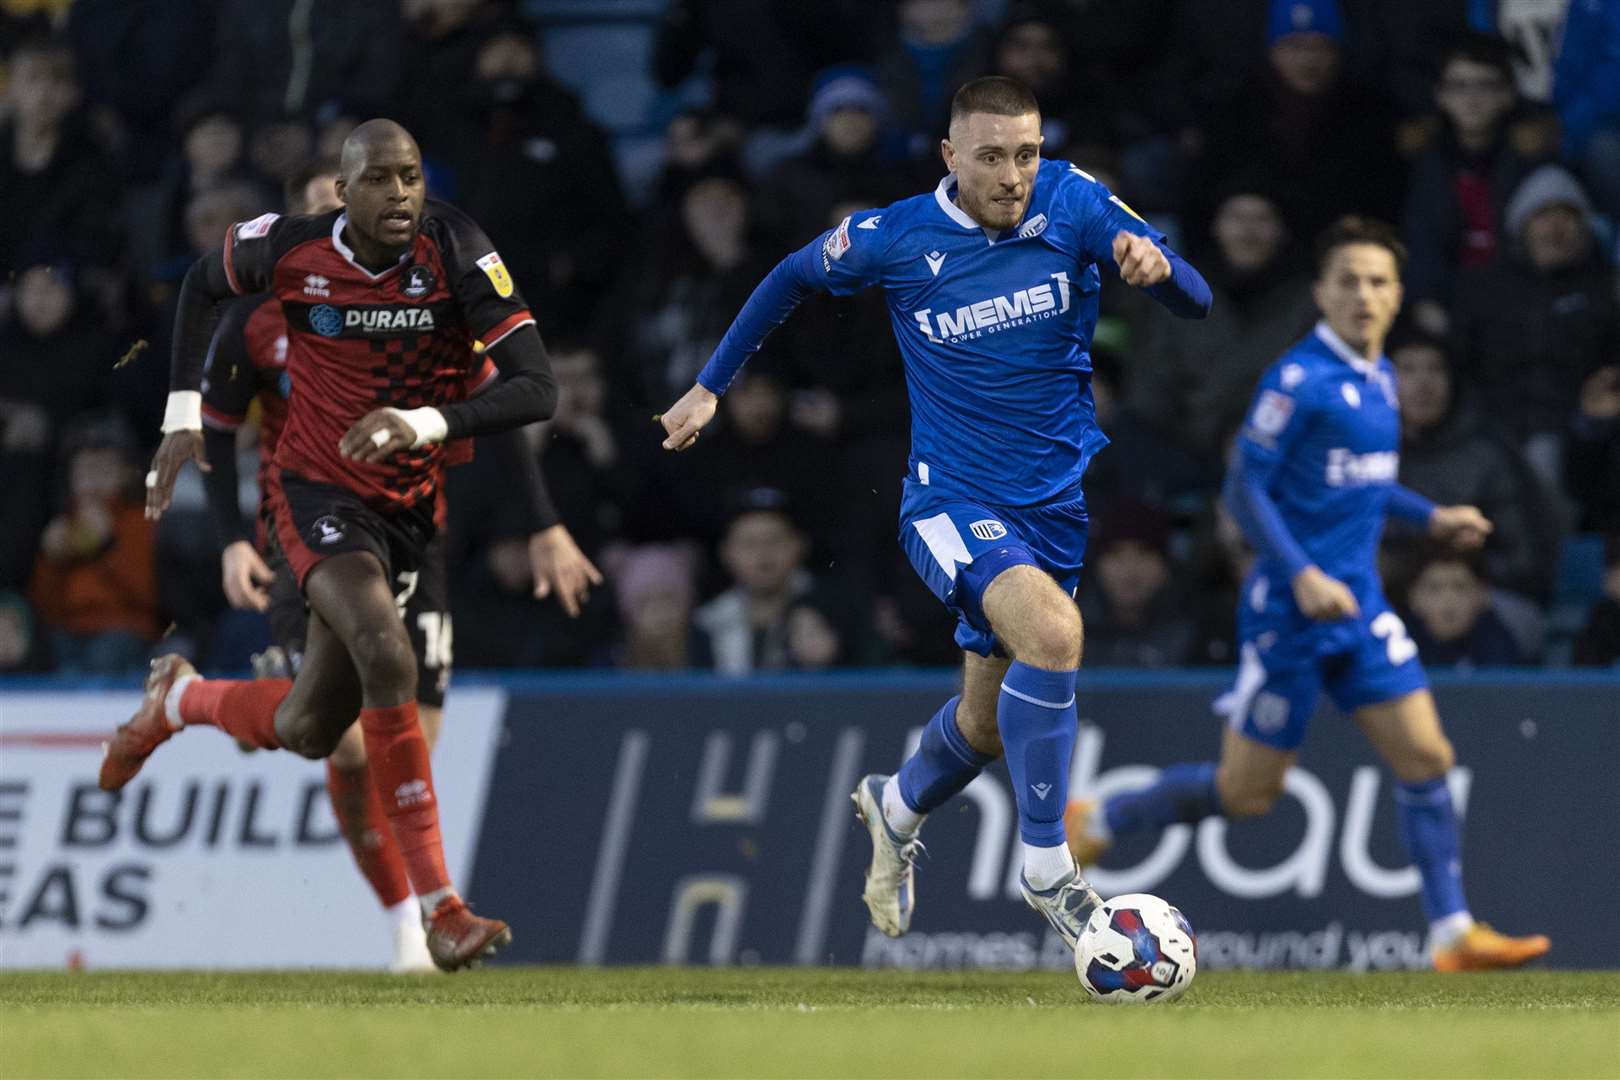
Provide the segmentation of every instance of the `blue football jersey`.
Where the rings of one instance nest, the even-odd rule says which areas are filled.
[[[1076,495],[1088,460],[1108,441],[1097,425],[1090,384],[1089,348],[1097,317],[1101,276],[1098,263],[1112,264],[1112,239],[1121,231],[1166,240],[1086,172],[1066,161],[1042,161],[1024,218],[1017,227],[997,233],[984,229],[955,204],[955,175],[947,175],[935,191],[847,218],[821,238],[817,286],[843,296],[871,286],[883,287],[905,367],[912,417],[911,475],[922,482],[967,494],[995,506],[1030,506]]]
[[[1377,552],[1389,500],[1397,484],[1400,426],[1393,365],[1383,356],[1374,364],[1361,357],[1321,323],[1264,372],[1237,446],[1246,475],[1263,485],[1284,525],[1311,561],[1327,574],[1346,583],[1359,598],[1378,589]],[[1279,583],[1289,581],[1289,569],[1274,558],[1263,556],[1254,573]]]

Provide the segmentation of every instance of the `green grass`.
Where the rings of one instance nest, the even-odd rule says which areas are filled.
[[[1169,1006],[1108,1007],[1087,1003],[1076,982],[1060,973],[904,973],[818,970],[498,968],[450,977],[401,978],[351,973],[29,973],[0,975],[0,1077],[167,1076],[621,1076],[756,1077],[798,1076],[1375,1077],[1620,1077],[1620,973],[1529,972],[1494,975],[1255,973],[1204,972],[1183,1001]]]

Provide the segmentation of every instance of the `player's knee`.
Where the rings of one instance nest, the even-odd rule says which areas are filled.
[[[415,693],[416,659],[409,639],[401,626],[361,632],[349,646],[368,698],[379,695],[398,697],[410,696]]]
[[[1082,644],[1082,626],[1078,610],[1067,604],[1043,616],[1026,642],[1023,652],[1017,659],[1034,666],[1052,670],[1068,670],[1079,666]]]
[[[321,760],[332,756],[340,742],[343,730],[342,726],[329,723],[329,719],[316,712],[301,712],[293,715],[278,715],[276,723],[277,735],[285,748],[300,756],[313,760]]]
[[[1402,757],[1396,768],[1397,774],[1401,780],[1408,782],[1422,782],[1444,776],[1455,765],[1455,751],[1449,740],[1443,737],[1409,749]]]

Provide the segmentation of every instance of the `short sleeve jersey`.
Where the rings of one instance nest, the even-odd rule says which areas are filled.
[[[1400,424],[1393,367],[1385,356],[1372,363],[1359,356],[1321,324],[1265,371],[1236,445],[1246,471],[1264,485],[1287,529],[1315,564],[1362,596],[1378,588],[1377,553],[1389,496],[1398,476]],[[1287,580],[1286,567],[1265,565],[1256,568],[1277,580]]]
[[[852,215],[822,237],[818,267],[822,287],[840,296],[871,286],[883,287],[905,366],[912,416],[912,476],[925,483],[964,492],[995,506],[1029,506],[1079,495],[1082,475],[1091,456],[1108,443],[1097,424],[1091,391],[1089,347],[1098,316],[1102,264],[1112,266],[1112,239],[1122,230],[1165,242],[1165,238],[1080,167],[1051,159],[1041,163],[1023,221],[997,234],[984,229],[955,203],[955,177],[948,174],[934,192]]]
[[[443,443],[403,452],[373,466],[340,458],[337,444],[349,427],[367,413],[384,405],[407,409],[462,401],[481,364],[472,348],[476,339],[487,349],[534,320],[493,244],[468,217],[445,202],[429,199],[414,244],[394,265],[375,273],[357,263],[345,239],[346,215],[340,211],[309,217],[264,216],[232,226],[225,239],[224,264],[231,288],[238,293],[268,292],[279,303],[286,341],[284,374],[297,392],[287,396],[286,420],[274,450],[274,465],[306,479],[344,487],[381,509],[413,507],[434,495],[452,451]]]

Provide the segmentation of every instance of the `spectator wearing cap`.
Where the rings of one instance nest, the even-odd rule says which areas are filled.
[[[1397,205],[1401,175],[1394,151],[1394,118],[1386,100],[1352,81],[1344,70],[1344,23],[1336,0],[1272,0],[1263,30],[1267,45],[1264,65],[1233,99],[1221,102],[1202,122],[1203,157],[1197,172],[1211,182],[1201,185],[1204,191],[1224,191],[1231,176],[1257,174],[1267,177],[1283,200],[1283,214],[1300,236],[1311,237],[1348,212],[1390,219]],[[1195,229],[1210,219],[1214,209],[1206,195],[1193,191]]]
[[[723,533],[719,553],[729,584],[724,592],[698,609],[694,620],[711,669],[720,674],[738,676],[760,671],[783,670],[794,666],[790,645],[791,617],[795,603],[810,594],[815,583],[805,565],[808,546],[783,494],[768,488],[745,493]]]
[[[1095,532],[1088,554],[1088,571],[1083,580],[1080,604],[1087,622],[1086,662],[1090,666],[1164,667],[1184,663],[1193,640],[1193,621],[1174,594],[1167,519],[1162,514],[1143,505],[1124,502],[1105,507],[1092,519]]]
[[[1508,203],[1505,216],[1509,248],[1503,260],[1463,275],[1458,295],[1457,330],[1468,382],[1481,390],[1484,409],[1510,426],[1539,473],[1557,484],[1564,432],[1577,409],[1581,386],[1595,371],[1620,357],[1620,311],[1614,268],[1604,261],[1595,242],[1586,195],[1568,171],[1557,165],[1544,165],[1525,178]]]
[[[1423,560],[1406,591],[1409,633],[1425,666],[1432,670],[1525,664],[1529,660],[1500,616],[1493,610],[1489,582],[1482,563],[1477,557],[1436,550]]]
[[[1204,452],[1217,452],[1220,435],[1241,417],[1257,379],[1269,364],[1310,329],[1316,317],[1309,275],[1302,268],[1295,239],[1279,205],[1282,199],[1259,177],[1234,180],[1216,205],[1207,252],[1195,258],[1215,294],[1210,314],[1193,332],[1176,320],[1149,310],[1130,373],[1130,409],[1162,429],[1175,431],[1192,446]]]
[[[1471,32],[1443,54],[1433,90],[1442,123],[1432,143],[1413,163],[1401,224],[1410,257],[1405,276],[1407,301],[1418,324],[1431,333],[1446,333],[1453,303],[1466,298],[1458,283],[1458,272],[1493,265],[1514,230],[1503,226],[1509,198],[1534,165],[1508,136],[1509,122],[1518,102],[1512,71],[1510,46],[1500,38]]]
[[[1602,595],[1592,608],[1582,629],[1575,640],[1572,659],[1575,664],[1585,666],[1620,666],[1620,532],[1610,533],[1605,543]]]
[[[609,569],[618,604],[624,639],[615,652],[616,666],[622,669],[676,671],[693,666],[694,628],[692,624],[695,595],[693,560],[686,548],[673,544],[647,544],[628,550]]]
[[[1449,350],[1443,340],[1415,333],[1396,341],[1388,353],[1396,369],[1401,423],[1400,482],[1440,505],[1477,505],[1494,526],[1482,557],[1492,582],[1537,602],[1546,602],[1551,584],[1551,560],[1559,538],[1556,512],[1510,431],[1457,391]],[[1408,535],[1392,530],[1391,538]]]
[[[906,170],[896,163],[892,146],[886,145],[888,106],[869,69],[856,65],[840,65],[818,73],[809,105],[808,124],[814,140],[806,150],[781,161],[765,185],[771,193],[765,224],[776,246],[798,248],[825,227],[831,208],[858,198],[864,207],[885,205],[912,193]]]
[[[30,588],[32,602],[48,634],[57,669],[71,672],[113,673],[140,669],[161,628],[153,524],[146,519],[139,470],[131,438],[116,419],[87,422],[64,440],[67,479],[63,510],[45,527]]]

